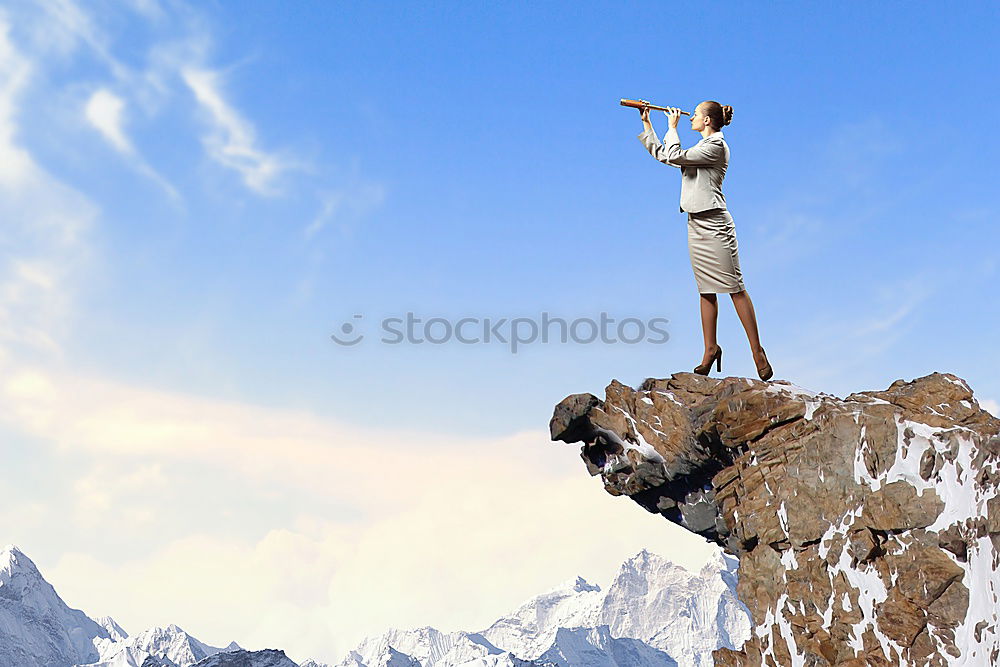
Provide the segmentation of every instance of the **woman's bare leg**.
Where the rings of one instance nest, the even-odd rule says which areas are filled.
[[[733,293],[731,295],[735,308],[746,332],[753,356],[755,365],[760,365],[764,361],[764,357],[761,353],[761,346],[755,313],[752,301],[747,291],[744,290],[739,292]]]
[[[715,349],[717,342],[717,330],[718,306],[717,295],[713,293],[700,293],[700,307],[705,349],[704,356],[701,365],[705,365],[714,357]]]

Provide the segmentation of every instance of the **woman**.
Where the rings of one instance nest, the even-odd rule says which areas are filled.
[[[713,362],[717,362],[717,370],[721,371],[722,348],[717,344],[716,335],[718,312],[717,293],[729,293],[746,332],[760,379],[766,380],[773,376],[773,371],[760,344],[753,304],[745,288],[740,270],[734,221],[727,209],[721,186],[728,166],[730,150],[720,129],[731,122],[733,109],[713,101],[703,101],[691,116],[691,129],[701,133],[703,139],[689,149],[681,150],[677,127],[681,113],[679,109],[668,107],[669,128],[662,145],[651,125],[648,106],[640,109],[644,130],[638,137],[653,157],[666,164],[680,168],[682,177],[680,211],[688,213],[688,248],[700,299],[701,316],[705,348],[702,363],[694,368],[695,373],[708,375]]]

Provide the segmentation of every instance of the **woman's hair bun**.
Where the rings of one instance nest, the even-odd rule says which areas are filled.
[[[733,107],[728,105],[722,105],[723,119],[723,125],[727,125],[730,124],[733,116]]]

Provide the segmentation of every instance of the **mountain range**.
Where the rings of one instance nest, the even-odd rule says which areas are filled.
[[[533,597],[488,626],[475,631],[441,631],[429,626],[412,629],[393,629],[365,639],[340,661],[336,667],[706,667],[712,664],[712,651],[718,648],[738,648],[750,635],[750,613],[735,595],[737,559],[718,551],[697,574],[644,549],[623,563],[606,591],[578,576]],[[249,652],[234,641],[224,647],[209,646],[175,624],[150,628],[132,637],[109,615],[93,619],[64,602],[31,561],[16,545],[9,545],[0,552],[0,667],[331,667],[310,659],[298,665],[277,648]]]

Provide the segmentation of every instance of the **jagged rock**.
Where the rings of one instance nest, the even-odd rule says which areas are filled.
[[[573,394],[557,406],[549,428],[553,441],[582,442],[581,455],[591,475],[601,475],[607,493],[628,496],[640,506],[713,541],[740,558],[738,592],[756,624],[751,637],[741,648],[715,651],[717,665],[897,665],[994,664],[1000,653],[997,600],[1000,593],[1000,420],[980,408],[965,380],[937,372],[908,382],[896,380],[884,391],[861,391],[841,399],[781,381],[767,383],[743,378],[714,379],[690,373],[677,373],[666,379],[649,378],[636,390],[612,380],[603,400],[589,394]]]
[[[190,667],[298,667],[295,662],[288,658],[282,649],[266,649],[255,651],[241,649],[233,651],[222,652],[206,657]]]

